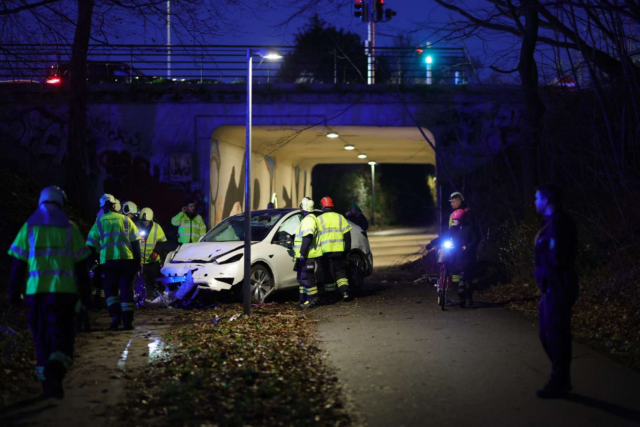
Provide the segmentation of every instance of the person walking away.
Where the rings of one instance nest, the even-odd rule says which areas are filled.
[[[133,202],[131,201],[126,201],[122,206],[122,213],[126,216],[128,217],[135,222],[138,218],[139,212],[137,205]]]
[[[202,217],[196,213],[196,202],[192,202],[181,209],[183,210],[171,219],[171,224],[178,227],[178,241],[180,244],[197,242],[197,241],[207,233],[206,226]]]
[[[352,203],[349,209],[346,214],[346,218],[353,223],[359,226],[362,230],[366,237],[366,231],[368,230],[369,226],[368,222],[366,218],[359,207],[356,203]]]
[[[318,218],[320,229],[318,244],[322,251],[322,273],[323,283],[327,292],[333,294],[337,292],[342,295],[343,301],[350,301],[350,297],[346,266],[346,256],[351,248],[351,237],[350,233],[352,227],[344,216],[333,211],[334,205],[331,197],[325,197],[321,199],[322,213]]]
[[[21,292],[25,294],[25,300],[29,307],[28,324],[33,335],[36,353],[36,371],[38,379],[42,381],[45,395],[57,398],[64,398],[62,381],[72,362],[74,353],[75,325],[74,317],[79,308],[86,311],[90,298],[90,284],[85,260],[89,255],[89,251],[84,244],[84,239],[77,226],[68,219],[64,211],[66,203],[66,194],[58,187],[53,186],[43,189],[40,195],[38,208],[21,228],[8,253],[14,258],[10,275],[9,288],[9,300],[12,305],[19,305]],[[25,289],[24,285],[25,277],[27,277]]]
[[[91,292],[92,297],[91,308],[97,311],[101,310],[105,304],[105,296],[104,287],[101,274],[99,260],[92,257],[90,257],[89,269],[90,273],[89,274],[91,282],[92,291]],[[105,214],[102,205],[96,216],[97,221]],[[115,197],[109,194],[105,195],[115,199]],[[102,197],[99,202],[102,203]]]
[[[134,311],[133,278],[141,266],[140,239],[138,229],[131,219],[114,211],[115,207],[115,198],[108,194],[104,194],[101,199],[101,205],[106,213],[94,223],[87,239],[87,244],[92,250],[94,256],[98,256],[109,314],[112,320],[110,326],[110,330],[117,330],[122,322],[124,330],[133,330]]]
[[[535,196],[536,211],[544,217],[544,224],[537,234],[535,240],[535,277],[541,292],[539,304],[539,334],[542,345],[552,364],[552,371],[549,381],[537,393],[538,398],[557,398],[565,396],[572,388],[570,378],[570,364],[572,356],[571,316],[573,306],[577,300],[579,285],[575,265],[575,259],[577,255],[577,230],[574,220],[562,210],[562,194],[560,188],[552,184],[539,187]]]
[[[161,294],[156,286],[156,279],[160,277],[161,259],[156,249],[157,243],[166,242],[167,239],[161,226],[154,221],[154,212],[149,208],[143,208],[140,212],[139,232],[141,237],[141,246],[143,270],[143,276],[147,287],[147,291],[149,295]]]
[[[318,245],[319,230],[317,217],[314,213],[314,201],[306,196],[300,203],[300,208],[303,214],[303,218],[296,232],[294,240],[294,269],[297,273],[297,280],[299,284],[300,308],[305,309],[315,307],[317,303],[317,295],[318,291],[315,273],[322,255],[322,250]]]

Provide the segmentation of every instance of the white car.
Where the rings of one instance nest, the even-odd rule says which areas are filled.
[[[164,278],[157,280],[176,289],[171,284],[178,284],[178,296],[180,297],[180,288],[193,287],[216,291],[235,290],[240,296],[244,274],[243,264],[244,246],[244,214],[239,214],[228,218],[217,225],[196,243],[183,244],[175,251],[169,253],[161,270]],[[293,260],[293,253],[291,242],[302,218],[301,210],[294,209],[271,209],[251,212],[251,229],[252,242],[251,259],[251,296],[253,302],[262,302],[274,291],[298,286]],[[348,255],[348,274],[350,286],[360,287],[365,277],[371,275],[373,268],[373,260],[368,240],[366,236],[359,226],[352,223],[351,249]]]

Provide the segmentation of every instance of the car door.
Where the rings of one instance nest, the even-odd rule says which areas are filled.
[[[290,236],[292,241],[301,221],[302,216],[299,212],[283,220],[276,232],[268,250],[270,257],[270,261],[274,270],[276,283],[276,288],[280,289],[297,286],[296,274],[293,270],[294,265],[293,260],[294,253],[289,244],[285,239],[286,234]]]

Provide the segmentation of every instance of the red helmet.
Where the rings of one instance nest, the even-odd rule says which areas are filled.
[[[320,203],[322,207],[334,207],[334,205],[332,199],[329,197],[323,197]]]
[[[463,209],[456,209],[451,215],[451,219],[454,220],[462,221],[464,217],[465,213],[465,210]]]

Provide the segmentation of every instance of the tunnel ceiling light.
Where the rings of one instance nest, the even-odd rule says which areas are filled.
[[[345,145],[344,149],[350,151],[355,149],[355,146],[354,145],[348,144],[349,145]]]
[[[369,161],[368,164],[374,166],[377,164],[375,161]]]
[[[363,159],[367,158],[367,155],[362,153],[358,155],[358,158]]]
[[[335,132],[330,132],[325,135],[329,138],[338,138],[339,136],[339,134]]]

